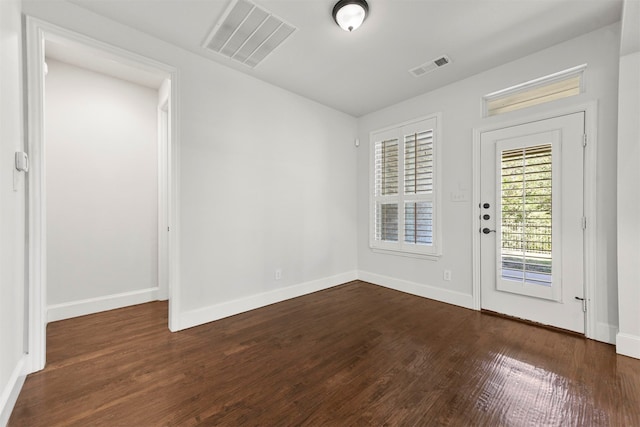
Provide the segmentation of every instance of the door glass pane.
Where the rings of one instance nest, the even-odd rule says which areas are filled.
[[[551,143],[539,146],[503,151],[501,165],[501,274],[503,279],[518,281],[543,286],[551,286],[552,280],[552,150]]]

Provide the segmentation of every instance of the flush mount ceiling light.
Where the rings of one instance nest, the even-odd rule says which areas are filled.
[[[333,7],[333,17],[336,23],[343,29],[350,32],[358,28],[364,21],[368,14],[368,3],[364,0],[341,0]]]

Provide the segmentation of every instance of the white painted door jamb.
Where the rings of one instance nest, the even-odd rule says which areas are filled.
[[[28,246],[28,358],[24,374],[35,372],[44,368],[46,360],[46,260],[46,206],[44,126],[44,40],[60,40],[97,49],[119,61],[141,67],[160,71],[170,76],[171,88],[168,105],[169,135],[166,164],[165,195],[168,212],[166,216],[167,243],[167,271],[169,292],[169,329],[174,331],[179,329],[179,243],[179,185],[178,92],[178,71],[173,67],[29,16],[26,16],[26,27],[28,150],[31,161],[31,168],[28,178],[28,216],[27,220]]]

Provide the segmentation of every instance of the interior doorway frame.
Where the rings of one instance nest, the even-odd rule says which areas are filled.
[[[170,88],[168,99],[168,140],[166,144],[166,157],[159,169],[158,180],[160,200],[165,200],[165,215],[159,215],[158,233],[166,233],[166,238],[159,237],[159,253],[163,252],[167,256],[158,258],[159,270],[166,272],[169,305],[168,326],[171,331],[179,330],[179,219],[179,157],[180,147],[178,135],[178,70],[173,67],[30,16],[25,16],[26,46],[27,151],[30,157],[30,170],[28,176],[27,190],[28,302],[27,352],[26,375],[44,368],[46,361],[46,336],[47,314],[46,279],[47,260],[46,239],[46,177],[44,129],[44,97],[45,41],[50,40],[77,44],[100,51],[122,63],[149,70],[159,71],[170,77]]]
[[[597,320],[596,316],[597,294],[595,287],[596,269],[595,265],[596,255],[596,234],[597,218],[596,189],[598,114],[598,102],[594,100],[583,103],[552,109],[537,113],[506,118],[497,117],[489,124],[473,128],[472,149],[472,168],[473,184],[472,207],[472,228],[473,232],[472,245],[472,278],[473,308],[481,311],[481,286],[480,233],[481,225],[479,210],[475,207],[480,205],[480,186],[481,170],[480,141],[483,133],[505,128],[553,118],[560,116],[583,112],[584,116],[587,141],[584,152],[584,215],[587,219],[587,226],[584,232],[584,288],[586,304],[585,323],[585,337],[597,340]]]

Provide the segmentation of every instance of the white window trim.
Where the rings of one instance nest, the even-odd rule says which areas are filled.
[[[391,126],[371,131],[369,137],[370,158],[369,163],[369,196],[370,200],[369,207],[369,245],[372,252],[414,258],[437,260],[442,256],[441,192],[441,167],[442,113],[434,113],[429,115],[413,119]],[[433,137],[433,152],[434,164],[432,201],[434,205],[433,210],[433,245],[427,246],[404,244],[403,239],[403,231],[404,219],[400,214],[398,227],[399,233],[398,242],[384,242],[375,240],[375,209],[377,200],[375,196],[375,145],[376,139],[380,139],[380,134],[396,131],[400,135],[401,128],[411,126],[423,121],[432,120],[436,121]],[[402,172],[404,169],[404,138],[399,138],[402,144],[399,150],[399,162]],[[399,204],[406,202],[402,189],[403,185],[399,184],[400,188],[397,200]],[[399,172],[399,183],[403,181],[403,173]]]

